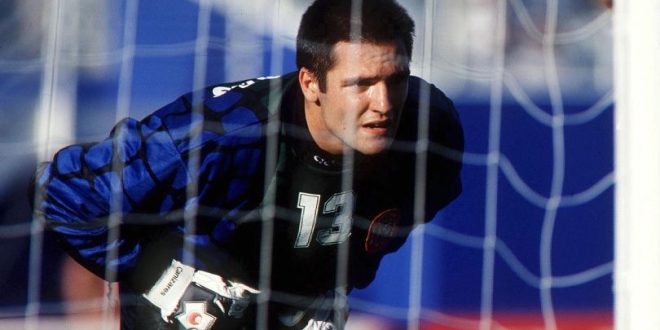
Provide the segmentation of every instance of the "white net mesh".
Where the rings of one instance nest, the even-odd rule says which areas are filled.
[[[613,143],[611,14],[599,1],[505,0],[401,1],[417,22],[412,72],[434,83],[454,99],[463,121],[466,137],[463,195],[431,223],[415,231],[401,250],[385,259],[376,281],[369,288],[352,292],[349,327],[482,329],[543,327],[551,330],[571,325],[611,327],[613,252]],[[145,1],[55,1],[6,1],[1,3],[0,96],[4,121],[0,122],[0,194],[2,198],[0,231],[7,267],[0,267],[0,328],[43,328],[45,320],[67,320],[66,315],[90,316],[92,324],[102,319],[106,328],[116,328],[116,291],[89,276],[64,257],[37,221],[32,222],[27,201],[27,182],[37,162],[51,158],[54,151],[73,142],[87,142],[102,139],[117,120],[127,117],[141,118],[183,93],[216,83],[294,71],[295,34],[300,16],[311,1],[184,1],[167,5]]]

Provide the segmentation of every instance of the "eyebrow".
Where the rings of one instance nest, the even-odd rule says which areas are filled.
[[[341,80],[342,86],[348,86],[356,84],[367,83],[367,84],[376,82],[384,77],[377,75],[372,76],[361,76],[351,77]],[[404,68],[406,69],[399,70],[388,76],[386,80],[395,80],[404,78],[410,75],[410,68]]]
[[[341,85],[344,86],[349,86],[364,83],[370,83],[378,81],[381,78],[378,76],[364,77],[358,76],[356,77],[352,77],[344,79],[341,81]]]

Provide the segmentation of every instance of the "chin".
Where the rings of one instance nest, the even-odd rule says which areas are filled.
[[[361,154],[366,156],[375,155],[381,154],[385,152],[389,149],[391,143],[387,142],[382,142],[384,143],[372,143],[368,145],[366,145],[358,146],[358,147],[354,149]]]

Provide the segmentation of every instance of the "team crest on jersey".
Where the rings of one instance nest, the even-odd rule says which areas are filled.
[[[365,250],[369,253],[381,252],[385,249],[390,241],[397,233],[401,215],[399,209],[388,209],[376,215],[370,224],[365,241]]]

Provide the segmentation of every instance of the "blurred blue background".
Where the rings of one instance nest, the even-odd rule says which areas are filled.
[[[560,2],[540,0],[510,1],[503,11],[496,1],[435,1],[431,8],[426,1],[401,1],[418,22],[412,72],[431,80],[455,101],[464,125],[466,140],[463,195],[424,228],[421,275],[414,273],[412,239],[398,252],[385,258],[376,281],[369,288],[352,292],[354,313],[383,317],[402,327],[412,307],[422,304],[422,317],[432,324],[452,323],[428,311],[476,319],[484,311],[538,315],[597,312],[607,316],[613,310],[612,277],[613,245],[613,131],[611,37],[611,16],[596,0]],[[47,235],[36,260],[40,268],[29,262],[31,241],[27,182],[39,159],[47,158],[58,146],[101,139],[123,115],[140,118],[195,87],[196,77],[209,84],[295,71],[294,37],[299,17],[310,1],[256,1],[248,3],[210,1],[210,25],[199,34],[198,19],[205,17],[198,1],[139,1],[137,7],[123,1],[58,1],[59,11],[40,1],[6,1],[0,3],[0,159],[0,247],[4,252],[4,267],[0,267],[0,317],[21,318],[30,299],[36,297],[42,301],[41,314],[65,313],[59,275],[64,258]],[[548,32],[546,12],[556,4],[558,28],[553,48],[544,48],[542,34]],[[49,149],[42,147],[44,109],[51,109]],[[29,288],[29,272],[41,271],[41,286],[37,293]],[[195,42],[208,31],[204,53],[195,53]],[[419,279],[421,286],[419,301],[409,299]],[[496,235],[492,251],[487,248],[486,234]],[[497,27],[504,22],[506,38],[497,39]],[[195,70],[195,61],[202,59],[203,69]],[[548,199],[554,188],[556,200]]]

